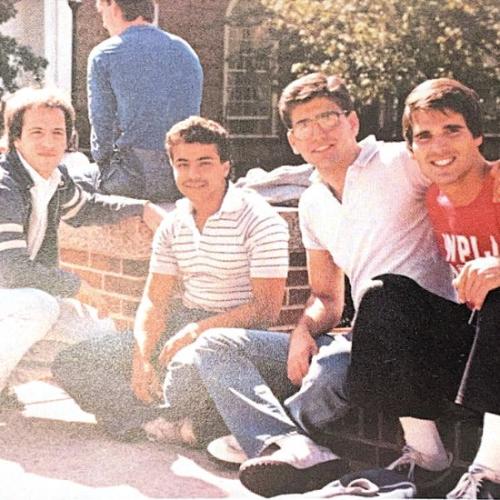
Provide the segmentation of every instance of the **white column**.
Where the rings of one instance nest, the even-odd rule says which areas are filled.
[[[49,62],[45,76],[45,80],[47,84],[53,84],[69,92],[71,91],[72,44],[72,17],[71,10],[66,0],[43,0],[44,6],[43,18],[44,34],[44,56]]]

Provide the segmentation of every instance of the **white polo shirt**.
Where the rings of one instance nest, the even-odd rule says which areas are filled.
[[[302,195],[299,205],[300,225],[305,249],[328,250],[336,263],[350,279],[354,304],[357,308],[369,279],[378,275],[389,273],[407,276],[431,292],[451,300],[456,300],[456,293],[452,286],[450,269],[439,254],[425,206],[425,194],[430,182],[421,174],[416,162],[411,159],[404,143],[384,143],[371,136],[360,142],[361,151],[355,162],[348,168],[342,202],[337,200],[326,185],[318,179]]]
[[[288,242],[289,236],[287,224],[266,201],[257,194],[230,185],[218,212],[208,218],[201,233],[196,226],[191,203],[185,198],[178,201],[175,210],[167,216],[155,234],[149,272],[179,276],[183,286],[183,302],[185,306],[218,312],[247,303],[251,297],[251,278],[286,278],[288,270]]]

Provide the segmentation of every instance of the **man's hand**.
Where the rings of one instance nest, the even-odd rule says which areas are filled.
[[[150,362],[143,359],[139,354],[135,353],[133,358],[131,384],[133,391],[137,398],[145,403],[149,404],[162,398],[162,391],[158,376],[154,367]]]
[[[466,263],[453,283],[457,290],[459,301],[463,303],[469,303],[475,310],[480,310],[489,291],[494,289],[500,287],[500,257],[482,257],[473,260]]]
[[[165,217],[169,212],[169,211],[151,202],[147,201],[145,205],[142,218],[144,222],[148,227],[154,233]]]
[[[288,356],[288,377],[293,384],[299,386],[309,369],[311,359],[318,351],[317,345],[314,339],[310,334],[305,327],[299,324],[296,329],[292,332],[290,340]]]
[[[196,323],[189,323],[166,342],[162,350],[158,359],[159,365],[165,368],[178,351],[190,344],[202,333],[198,324]]]
[[[103,297],[98,290],[92,287],[86,282],[82,280],[79,291],[74,297],[81,302],[88,304],[97,309],[99,318],[106,317],[109,313],[108,305],[106,303]]]

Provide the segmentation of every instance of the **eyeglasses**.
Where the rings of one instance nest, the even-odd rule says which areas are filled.
[[[349,111],[327,111],[317,115],[311,119],[305,119],[298,122],[291,128],[296,138],[300,140],[307,140],[312,137],[314,130],[314,126],[316,123],[324,130],[329,130],[334,128],[339,124],[340,116],[349,114]]]

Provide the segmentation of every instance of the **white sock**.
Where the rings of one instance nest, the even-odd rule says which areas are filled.
[[[428,470],[443,470],[449,466],[449,458],[440,437],[438,430],[434,421],[409,417],[400,417],[399,419],[404,432],[406,444],[422,454],[426,462],[419,465]]]
[[[495,472],[496,476],[495,482],[500,482],[500,415],[489,413],[485,413],[484,417],[482,438],[479,449],[473,463],[488,468]]]

